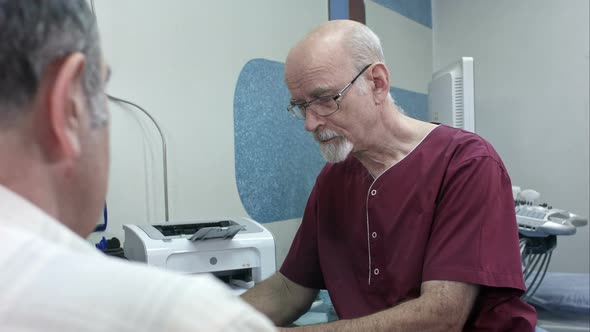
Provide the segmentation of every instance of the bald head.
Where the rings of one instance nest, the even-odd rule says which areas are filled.
[[[340,63],[340,65],[351,65],[357,70],[362,69],[365,65],[376,62],[384,62],[384,57],[380,41],[376,34],[365,25],[354,21],[346,20],[332,20],[321,25],[309,33],[291,49],[287,58],[287,63],[295,61],[315,62],[320,61],[327,61]]]

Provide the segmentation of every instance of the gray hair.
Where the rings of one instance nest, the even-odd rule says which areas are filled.
[[[82,81],[83,89],[86,95],[93,125],[98,125],[104,122],[106,112],[98,106],[98,99],[102,90],[101,67],[101,53],[98,32],[94,17],[85,0],[0,0],[0,125],[19,116],[34,97],[39,87],[40,81],[45,71],[50,64],[75,52],[82,52],[86,58]]]
[[[363,69],[366,65],[378,62],[386,63],[380,39],[370,28],[363,24],[355,24],[347,34],[345,35],[344,44],[352,60],[353,67],[359,71]],[[363,92],[367,87],[364,79],[360,79],[357,83]],[[387,95],[400,112],[404,113],[403,109],[395,103],[395,101],[390,93]]]
[[[362,24],[357,24],[351,27],[351,31],[345,36],[345,47],[347,47],[352,60],[353,66],[360,71],[364,67],[369,64],[377,62],[385,62],[385,60],[381,44],[379,37],[370,29],[366,26]]]

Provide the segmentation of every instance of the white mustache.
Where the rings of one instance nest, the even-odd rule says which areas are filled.
[[[318,130],[314,131],[313,135],[315,140],[319,142],[325,141],[336,137],[337,137],[341,136],[337,133],[328,129],[321,131]]]

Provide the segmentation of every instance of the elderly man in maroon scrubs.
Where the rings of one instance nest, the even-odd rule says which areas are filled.
[[[516,224],[510,178],[499,156],[489,143],[475,134],[446,126],[419,121],[403,115],[389,94],[390,78],[378,37],[364,25],[350,21],[329,21],[310,33],[291,50],[286,61],[286,82],[292,97],[288,109],[295,116],[305,121],[305,127],[319,143],[321,151],[328,162],[318,177],[307,204],[301,225],[280,271],[243,295],[244,299],[281,326],[291,323],[309,308],[319,289],[327,289],[340,320],[322,325],[300,327],[321,331],[533,331],[536,323],[535,309],[520,299],[525,287],[522,276]]]

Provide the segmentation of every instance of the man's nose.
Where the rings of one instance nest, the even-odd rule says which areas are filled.
[[[305,124],[305,129],[310,132],[314,132],[317,128],[318,126],[322,125],[322,121],[323,119],[316,114],[316,113],[312,111],[308,111],[307,113],[306,111]]]

